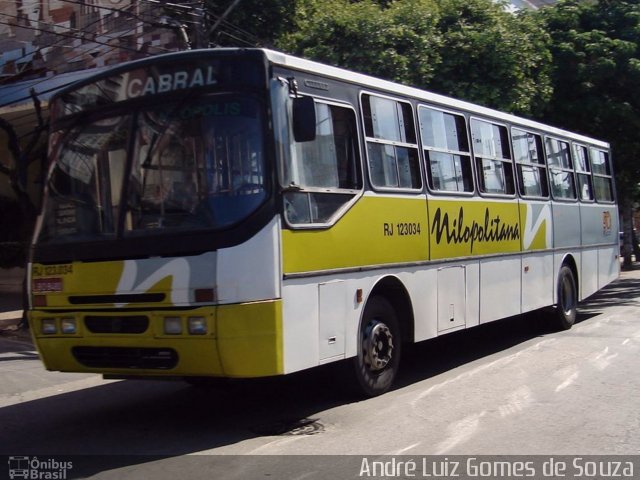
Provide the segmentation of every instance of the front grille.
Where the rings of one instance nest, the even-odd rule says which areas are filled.
[[[95,295],[69,296],[69,303],[76,305],[103,304],[118,304],[141,303],[155,303],[164,301],[167,296],[163,293],[146,293],[142,294],[130,294],[108,295]]]
[[[120,334],[140,334],[145,332],[149,325],[149,319],[145,316],[140,315],[136,316],[85,316],[84,321],[87,328],[90,332],[95,333]]]
[[[72,354],[78,362],[87,367],[96,368],[156,369],[161,370],[173,369],[178,364],[178,355],[175,350],[167,348],[143,348],[121,347],[72,347]]]

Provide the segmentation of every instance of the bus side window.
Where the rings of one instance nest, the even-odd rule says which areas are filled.
[[[555,199],[570,200],[576,199],[574,173],[570,151],[569,143],[552,137],[546,137],[546,150],[547,158],[551,180],[551,188],[552,194]]]
[[[578,144],[574,144],[574,150],[575,166],[577,178],[578,195],[581,201],[592,201],[594,198],[593,194],[592,181],[590,171],[590,166],[588,156],[588,151],[586,147]]]
[[[512,195],[515,193],[512,164],[508,138],[507,127],[486,121],[472,118],[471,123],[471,131],[475,160],[476,158],[479,186],[482,193]]]
[[[351,201],[362,188],[362,178],[357,143],[357,129],[355,113],[351,108],[316,101],[316,132],[314,141],[293,142],[292,158],[284,170],[286,174],[283,179],[285,187],[291,187],[284,195],[284,213],[289,224],[325,224],[331,222],[342,207]]]
[[[418,113],[420,128],[427,167],[427,174],[429,186],[433,191],[456,192],[470,192],[474,191],[470,151],[465,119],[463,115],[454,114],[419,105]]]
[[[369,170],[371,182],[374,187],[390,189],[406,189],[417,190],[422,188],[422,183],[419,162],[417,139],[413,117],[412,108],[409,103],[363,93],[361,100],[365,126]]]
[[[548,184],[546,168],[543,152],[541,136],[512,127],[512,143],[517,171],[519,190],[521,196],[526,197],[548,197]]]
[[[614,201],[612,172],[608,153],[599,149],[591,148],[591,162],[593,173],[594,188],[596,201],[608,203]]]

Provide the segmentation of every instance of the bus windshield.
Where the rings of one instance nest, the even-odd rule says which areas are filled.
[[[133,111],[86,116],[70,127],[53,132],[51,138],[53,168],[49,177],[47,198],[39,239],[40,243],[74,242],[149,235],[167,231],[208,230],[222,229],[238,223],[258,208],[267,198],[264,157],[263,126],[260,101],[247,96],[221,94],[203,96],[155,105],[148,104]]]

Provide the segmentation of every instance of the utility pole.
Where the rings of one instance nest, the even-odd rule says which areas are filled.
[[[193,38],[192,45],[196,48],[209,48],[209,42],[207,34],[208,15],[205,8],[205,0],[200,0],[199,4],[194,8],[196,15],[196,23],[193,29]]]

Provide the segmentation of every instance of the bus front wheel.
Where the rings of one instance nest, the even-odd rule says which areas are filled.
[[[401,350],[401,339],[396,312],[388,300],[380,296],[371,297],[366,305],[359,331],[358,346],[358,353],[354,360],[355,374],[362,392],[366,395],[371,397],[383,394],[391,387],[398,369]]]
[[[577,313],[578,296],[575,278],[572,269],[566,265],[562,265],[558,276],[557,295],[557,302],[555,314],[555,323],[558,328],[563,330],[567,330],[571,328],[575,322]]]

